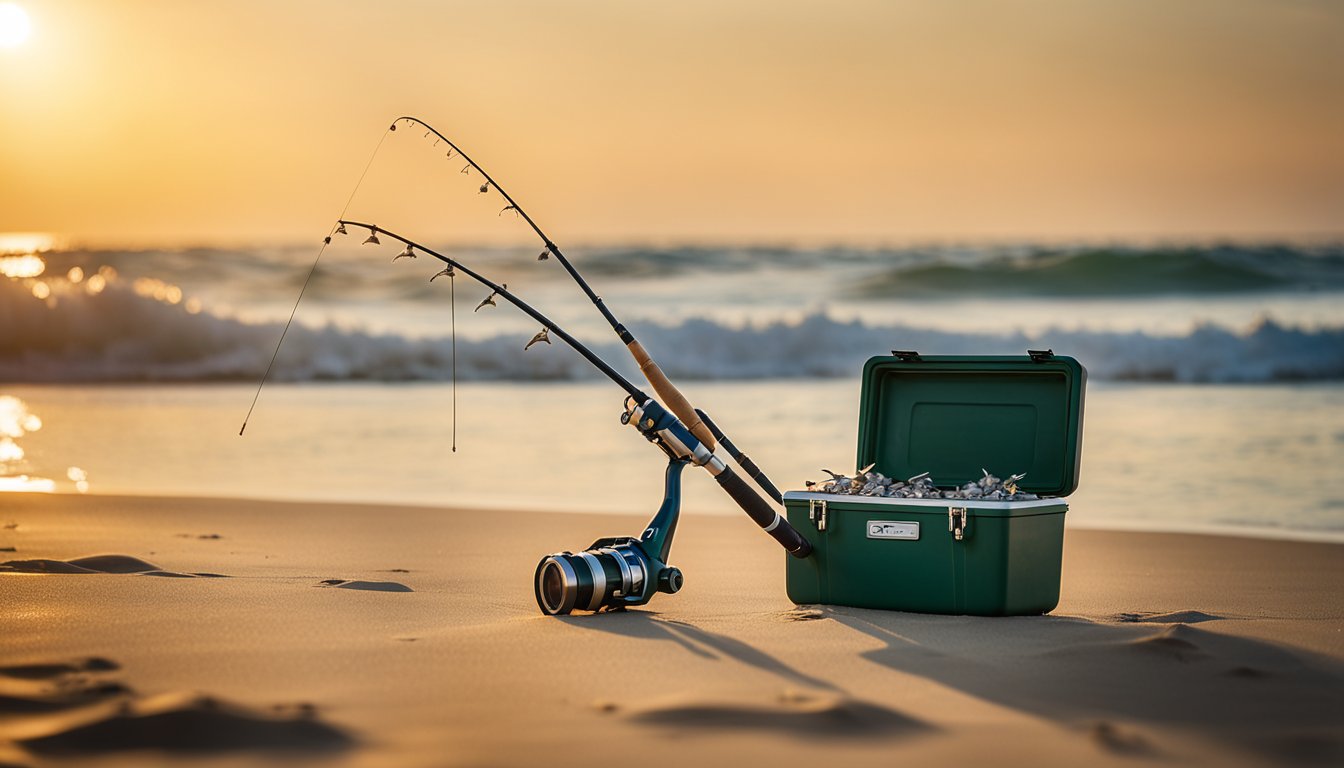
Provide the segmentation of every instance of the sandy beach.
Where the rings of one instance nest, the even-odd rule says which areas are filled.
[[[926,765],[1339,764],[1344,745],[1344,546],[1195,535],[1070,530],[1066,536],[1062,602],[1047,617],[985,618],[923,615],[791,604],[784,592],[782,554],[743,517],[685,517],[672,556],[687,578],[685,590],[622,614],[543,618],[533,601],[530,577],[540,555],[639,529],[644,517],[143,497],[6,494],[0,517],[0,765],[251,765],[260,762],[363,766],[587,765],[612,760],[652,765]]]
[[[1344,766],[1344,133],[1344,3],[1226,0],[1186,3],[1036,2],[254,2],[0,1],[0,768],[784,767]],[[1061,599],[1048,615],[989,618],[794,604],[793,598],[995,613],[1038,612],[1053,601],[1063,527]],[[647,552],[618,551],[545,559],[647,531]],[[538,581],[547,611],[651,599],[625,611],[545,616],[533,594]],[[682,509],[669,557],[660,546]]]

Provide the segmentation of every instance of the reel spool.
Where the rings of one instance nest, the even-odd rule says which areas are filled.
[[[680,590],[684,582],[680,569],[659,563],[648,555],[637,538],[602,538],[580,553],[561,552],[548,555],[541,560],[534,575],[534,586],[537,603],[545,615],[565,615],[574,610],[597,611],[644,604],[657,592],[673,594]]]

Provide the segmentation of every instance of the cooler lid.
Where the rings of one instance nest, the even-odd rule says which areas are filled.
[[[875,464],[876,471],[901,480],[928,471],[938,487],[960,485],[981,477],[983,468],[1004,479],[1012,473],[1027,473],[1018,486],[1027,492],[1065,497],[1078,488],[1086,370],[1073,358],[1033,351],[1025,356],[921,356],[912,352],[894,352],[892,356],[873,357],[864,365],[859,418],[857,467]]]

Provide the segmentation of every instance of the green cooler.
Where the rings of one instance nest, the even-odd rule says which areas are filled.
[[[890,498],[792,491],[783,495],[789,522],[813,542],[815,552],[805,559],[787,558],[787,593],[794,602],[949,614],[1016,615],[1048,613],[1058,604],[1066,498],[1078,485],[1086,371],[1075,359],[1034,351],[1027,356],[925,357],[907,351],[868,360],[863,372],[856,467],[874,464],[874,470],[899,481],[928,471],[939,488],[955,488],[982,477],[982,469],[1000,477],[1026,472],[1018,487],[1043,498],[1024,501]]]

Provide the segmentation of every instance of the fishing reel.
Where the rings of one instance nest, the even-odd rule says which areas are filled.
[[[684,580],[680,570],[666,564],[679,516],[681,495],[681,473],[687,464],[703,465],[714,457],[673,416],[652,400],[640,405],[628,397],[621,423],[633,426],[647,439],[663,450],[669,460],[665,476],[665,490],[662,504],[640,537],[612,537],[600,539],[579,553],[562,552],[548,555],[541,560],[533,577],[537,602],[543,613],[549,615],[565,615],[576,609],[589,611],[616,610],[645,604],[658,592],[673,594],[680,590]]]
[[[648,555],[640,541],[631,537],[601,538],[584,551],[578,553],[562,552],[545,556],[538,566],[535,578],[537,602],[544,614],[551,615],[565,615],[576,609],[589,611],[616,610],[647,603],[655,592],[676,593],[683,586],[683,576],[678,568],[666,565]]]
[[[533,577],[537,604],[546,615],[563,615],[575,610],[621,609],[647,603],[656,592],[677,593],[684,583],[681,571],[666,564],[680,511],[681,471],[689,464],[705,468],[754,521],[795,557],[807,557],[813,549],[808,542],[671,413],[650,398],[641,403],[628,397],[620,421],[637,429],[645,438],[659,447],[668,457],[663,503],[640,537],[603,538],[580,553],[560,552],[542,558]]]
[[[684,583],[680,569],[666,564],[679,513],[680,501],[680,473],[687,462],[683,459],[671,459],[667,469],[665,494],[661,507],[640,538],[612,537],[599,539],[583,551],[576,553],[566,551],[548,555],[541,560],[534,575],[535,595],[540,608],[545,615],[563,615],[575,610],[618,610],[647,603],[656,592],[677,593]]]

